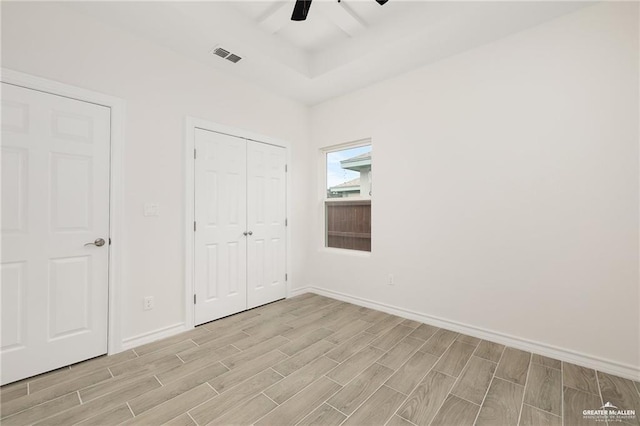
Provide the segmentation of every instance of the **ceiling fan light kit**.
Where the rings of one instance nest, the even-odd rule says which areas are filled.
[[[292,21],[302,21],[306,20],[310,7],[312,0],[296,0],[291,18]],[[379,5],[383,5],[389,1],[387,0],[375,0]],[[340,2],[340,0],[337,1]]]

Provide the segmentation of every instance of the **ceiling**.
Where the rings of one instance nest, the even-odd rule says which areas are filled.
[[[67,6],[112,25],[128,30],[212,67],[237,76],[307,105],[313,105],[514,33],[590,4],[585,2],[525,1],[494,2],[424,1],[391,0],[383,6],[372,0],[313,0],[307,21],[295,22],[290,20],[294,1],[237,1],[179,2],[71,2]],[[243,57],[236,65],[213,55],[211,51],[217,45]]]

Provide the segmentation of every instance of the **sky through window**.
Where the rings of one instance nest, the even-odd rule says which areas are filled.
[[[342,169],[340,162],[342,161],[359,155],[371,151],[371,145],[364,146],[327,153],[327,189],[329,188],[357,178],[359,177],[359,173],[351,170]]]

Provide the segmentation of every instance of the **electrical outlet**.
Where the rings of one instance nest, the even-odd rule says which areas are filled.
[[[144,310],[150,310],[154,308],[154,298],[151,296],[144,298]]]
[[[388,280],[387,284],[390,286],[395,286],[394,276],[393,274],[389,274],[388,276]]]
[[[158,203],[145,203],[144,206],[144,216],[147,217],[158,217],[159,215],[159,207]]]

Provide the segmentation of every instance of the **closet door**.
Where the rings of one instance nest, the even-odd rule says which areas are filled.
[[[247,153],[246,140],[200,129],[195,129],[195,146],[197,154],[195,161],[195,261],[194,274],[196,299],[195,310],[195,325],[202,324],[247,309],[247,239],[245,235],[247,222],[247,178],[246,159]]]
[[[285,176],[286,150],[283,148],[256,142],[248,142],[247,149],[248,178],[247,227],[249,234],[247,238],[248,250],[248,276],[247,293],[248,309],[286,297],[285,275],[286,271],[286,180]]]

